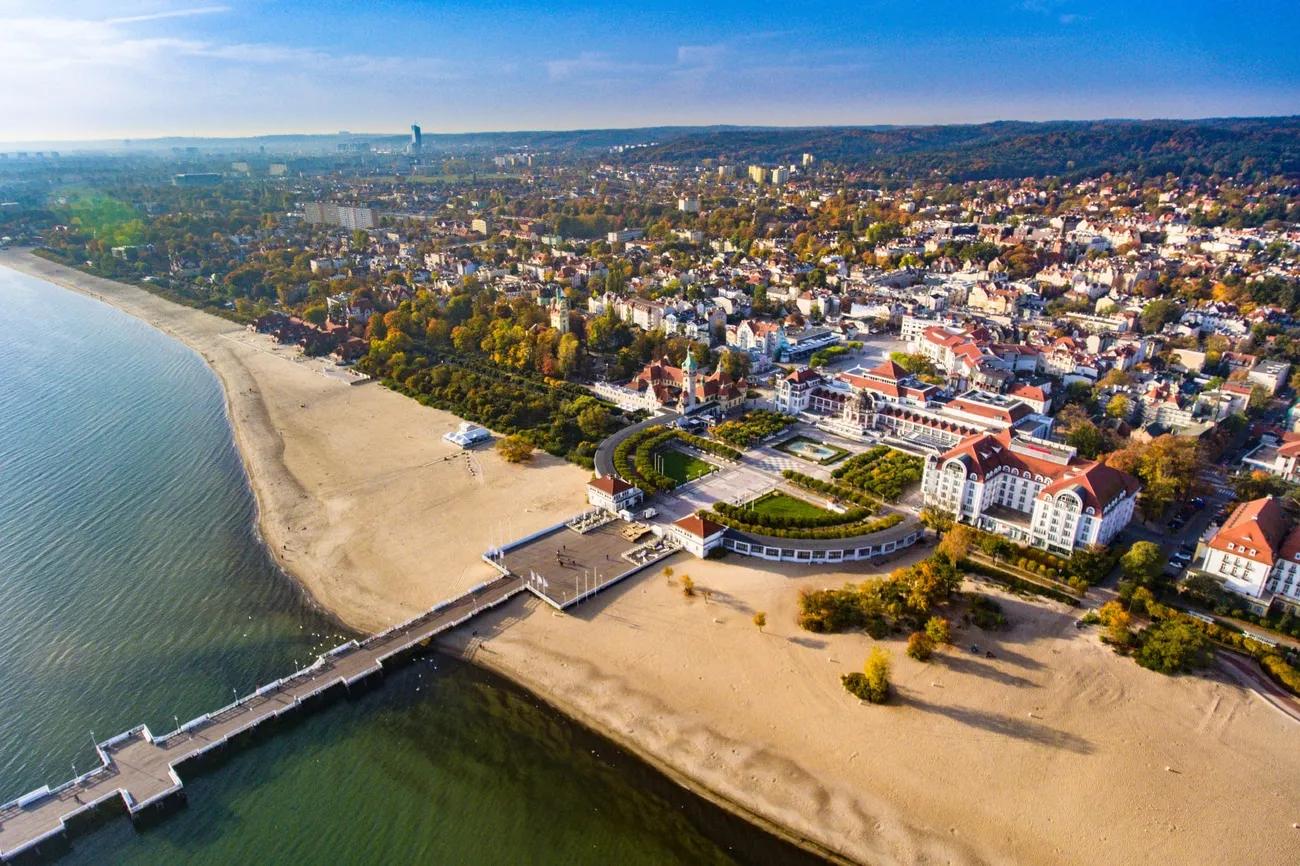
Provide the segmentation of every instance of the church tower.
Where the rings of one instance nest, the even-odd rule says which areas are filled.
[[[552,300],[550,318],[551,326],[563,334],[568,333],[570,329],[567,293],[563,286],[558,286]]]

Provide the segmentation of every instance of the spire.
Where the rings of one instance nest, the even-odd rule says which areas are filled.
[[[693,357],[692,353],[688,349],[682,368],[684,372],[691,373],[695,372],[698,368],[697,363]]]

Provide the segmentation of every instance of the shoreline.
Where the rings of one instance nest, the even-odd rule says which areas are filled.
[[[979,587],[1006,606],[1011,627],[993,634],[958,625],[956,644],[927,666],[908,659],[897,636],[878,642],[857,634],[813,635],[794,626],[797,590],[859,581],[876,573],[866,564],[832,570],[730,557],[718,562],[674,558],[671,565],[714,592],[713,600],[689,599],[656,572],[619,584],[567,616],[518,600],[437,642],[512,682],[695,793],[816,855],[863,863],[1142,863],[1155,857],[1239,864],[1300,858],[1300,795],[1293,723],[1251,692],[1221,676],[1167,678],[1140,668],[1073,627],[1074,613],[1062,606]],[[482,540],[523,535],[576,511],[587,473],[549,460],[521,470],[478,451],[479,469],[447,462],[438,436],[460,420],[375,385],[345,386],[240,338],[238,325],[147,293],[14,251],[0,254],[0,264],[95,298],[148,323],[202,356],[226,391],[227,413],[257,507],[257,530],[283,572],[351,629],[423,609],[483,575]],[[865,708],[843,691],[838,677],[882,643],[894,654],[897,699],[885,707]],[[1248,792],[1252,797],[1251,825],[1224,822]],[[511,526],[483,527],[478,514],[509,513]],[[760,633],[750,621],[753,611],[766,611],[769,626]],[[997,657],[966,655],[965,645],[976,642]]]
[[[259,467],[253,462],[247,424],[237,423],[232,384],[201,346],[157,320],[123,307],[119,300],[93,290],[77,280],[104,280],[32,254],[29,250],[18,251],[21,258],[11,250],[0,252],[0,265],[105,304],[148,325],[196,354],[215,378],[222,392],[224,412],[243,470],[245,484],[252,495],[255,511],[252,532],[277,568],[311,606],[347,630],[363,634],[372,632],[348,622],[344,615],[323,603],[313,592],[310,581],[303,578],[268,539],[268,529],[278,537],[280,533],[262,504],[267,493],[258,487]],[[856,861],[754,811],[740,802],[702,784],[683,771],[640,746],[635,740],[602,727],[578,706],[566,701],[559,695],[546,692],[540,684],[520,676],[515,669],[491,661],[492,652],[474,653],[469,661],[514,684],[571,721],[629,753],[673,783],[765,832],[838,866],[852,866]],[[239,325],[155,295],[160,302],[207,316],[234,329]],[[266,406],[260,399],[252,402],[266,416]],[[464,657],[463,653],[439,644],[439,649]],[[148,291],[128,284],[117,284],[142,292]],[[264,417],[265,424],[270,427],[270,417]],[[506,610],[518,604],[514,601]]]
[[[564,700],[560,694],[545,692],[539,683],[521,677],[515,668],[491,660],[492,651],[481,648],[465,660],[506,679],[568,719],[628,752],[666,778],[697,796],[742,819],[762,831],[779,838],[836,866],[858,866],[858,862],[810,837],[798,833],[794,829],[778,823],[755,811],[738,800],[705,785],[645,748],[634,739],[602,726],[578,705]],[[465,658],[453,645],[440,644],[441,648]]]

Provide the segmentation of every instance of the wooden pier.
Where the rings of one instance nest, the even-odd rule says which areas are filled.
[[[47,785],[0,806],[0,861],[11,861],[24,855],[40,856],[42,845],[66,844],[68,824],[119,801],[132,818],[162,807],[183,790],[178,769],[184,764],[221,748],[264,723],[292,713],[334,691],[347,689],[382,671],[385,663],[428,644],[434,636],[465,623],[479,612],[502,603],[527,589],[524,580],[509,574],[484,583],[414,619],[361,641],[350,641],[318,657],[311,665],[209,714],[191,720],[170,733],[155,737],[144,724],[96,745],[100,766],[51,790]]]

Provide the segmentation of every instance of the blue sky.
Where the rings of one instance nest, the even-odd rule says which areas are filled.
[[[761,3],[481,2],[242,0],[119,0],[115,2],[0,0],[0,141],[290,132],[399,131],[413,121],[432,131],[608,127],[706,123],[801,124],[975,122],[988,120],[1120,117],[1185,117],[1300,113],[1300,2],[1127,2],[1055,0]]]

